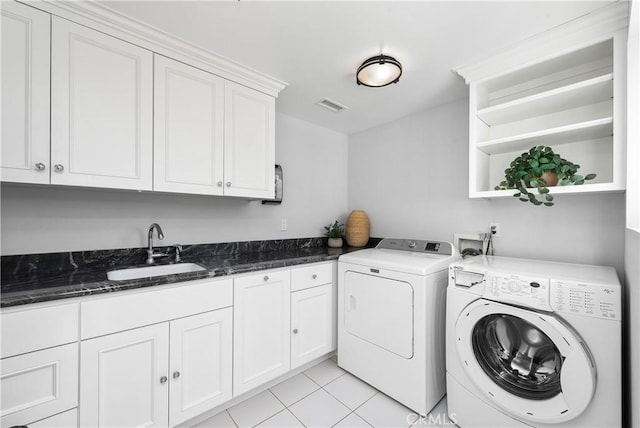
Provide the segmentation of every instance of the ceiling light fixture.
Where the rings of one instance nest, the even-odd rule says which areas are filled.
[[[370,87],[381,87],[386,86],[392,83],[397,83],[402,73],[402,67],[399,61],[390,56],[383,55],[379,55],[370,58],[363,62],[358,69],[356,77],[358,85],[362,85]]]

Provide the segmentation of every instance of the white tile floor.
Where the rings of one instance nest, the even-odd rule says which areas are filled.
[[[373,427],[377,428],[422,427],[450,427],[454,426],[446,415],[446,396],[425,419],[418,420],[414,412],[338,367],[334,359],[329,359],[245,401],[240,403],[193,427],[193,428],[234,427]]]

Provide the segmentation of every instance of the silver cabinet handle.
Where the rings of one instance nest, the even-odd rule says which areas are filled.
[[[218,181],[217,184],[218,187],[222,187],[223,186],[223,182],[222,181]]]
[[[313,280],[317,279],[317,274],[313,274],[312,277],[312,279],[315,279]]]
[[[64,171],[64,166],[61,164],[55,164],[54,166],[54,170],[59,173]]]
[[[179,371],[175,371],[172,376],[173,376],[174,379],[176,379],[180,377],[180,373]]]
[[[298,333],[298,329],[296,328],[297,329],[293,329],[293,333],[296,334]]]
[[[35,164],[35,169],[38,171],[44,171],[46,168],[45,164],[40,162]]]
[[[163,384],[167,382],[168,380],[167,376],[162,376],[160,379],[160,383]]]
[[[229,187],[231,187],[231,183],[232,184],[229,180],[229,182],[226,182],[226,186]]]
[[[263,278],[263,279],[265,282],[269,280],[269,278],[266,274]]]

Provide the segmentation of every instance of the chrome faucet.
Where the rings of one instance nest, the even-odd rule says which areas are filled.
[[[181,262],[181,253],[183,249],[182,245],[180,244],[176,244],[172,246],[175,250],[175,262]]]
[[[154,259],[158,257],[163,257],[169,255],[165,253],[154,253],[153,244],[153,232],[156,228],[158,237],[160,240],[164,239],[164,235],[160,225],[156,223],[152,223],[149,228],[148,235],[148,245],[147,254],[148,254],[146,262],[149,265],[154,263]]]

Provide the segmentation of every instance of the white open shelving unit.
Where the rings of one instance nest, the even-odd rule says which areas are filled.
[[[504,178],[504,171],[513,159],[535,145],[549,146],[563,157],[581,166],[579,174],[595,173],[597,178],[580,186],[558,186],[551,190],[553,194],[622,191],[625,187],[624,157],[626,144],[624,119],[625,113],[625,79],[626,9],[619,5],[614,5],[557,28],[481,63],[455,70],[470,84],[470,164],[469,193],[471,198],[490,198],[514,195],[514,190],[493,190]]]

